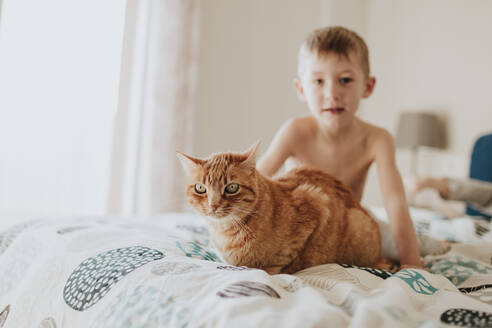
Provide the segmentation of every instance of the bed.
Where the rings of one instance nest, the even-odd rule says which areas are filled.
[[[197,215],[185,213],[170,213],[162,216],[132,218],[108,217],[44,218],[14,226],[0,234],[0,328],[44,327],[272,327],[438,327],[454,326],[469,327],[492,327],[492,235],[489,221],[465,218],[447,220],[432,212],[412,210],[417,231],[457,241],[448,253],[423,259],[429,271],[408,269],[395,273],[386,271],[335,264],[328,264],[307,269],[293,275],[281,274],[272,276],[261,270],[244,267],[235,267],[223,262],[210,243],[208,231],[204,219]]]

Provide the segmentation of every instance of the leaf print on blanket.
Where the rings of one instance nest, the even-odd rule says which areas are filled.
[[[459,288],[460,291],[468,296],[476,299],[480,301],[485,303],[492,304],[492,284],[486,284],[477,286],[469,287],[465,287]]]
[[[446,310],[440,317],[441,322],[455,326],[468,327],[492,327],[492,314],[490,313],[474,310],[458,308]]]
[[[223,298],[236,298],[241,297],[262,296],[266,296],[274,298],[280,298],[280,295],[271,287],[265,284],[257,282],[249,281],[240,281],[227,286],[224,290],[217,292],[217,295]]]
[[[251,268],[244,266],[240,266],[224,265],[220,265],[222,266],[218,266],[215,268],[219,270],[232,271],[243,271],[256,270],[255,268]]]
[[[408,314],[406,310],[402,309],[401,307],[389,305],[382,308],[386,313],[396,321],[399,321],[402,326],[413,327],[424,327],[428,326],[431,327],[435,326],[435,322],[431,320],[427,321],[419,321],[414,317]]]
[[[492,268],[491,268],[473,260],[468,259],[462,256],[454,256],[445,258],[433,260],[429,262],[425,265],[432,273],[441,274],[450,280],[454,285],[458,286],[472,276],[473,273],[487,274],[492,272]]]
[[[372,274],[382,279],[386,279],[392,276],[393,273],[390,271],[373,268],[365,267],[353,266],[355,265],[339,264],[344,268],[354,268],[362,270]]]
[[[0,328],[3,327],[6,321],[10,311],[10,305],[7,305],[0,313]]]
[[[384,306],[382,309],[394,319],[403,323],[416,325],[415,324],[415,322],[408,320],[410,319],[407,312],[403,309],[399,307],[395,306]]]
[[[490,232],[489,224],[487,221],[486,223],[481,221],[476,221],[474,222],[475,228],[475,235],[480,238],[482,237]]]
[[[470,293],[478,291],[485,289],[489,289],[492,288],[492,284],[484,284],[486,285],[482,285],[473,287],[463,287],[458,289],[463,293]]]
[[[68,226],[70,227],[61,228],[58,230],[57,231],[58,234],[63,235],[71,233],[77,231],[88,229],[91,227],[87,226]]]
[[[164,258],[164,254],[160,251],[140,246],[134,246],[132,247],[120,248],[105,252],[91,258],[84,260],[72,273],[68,279],[64,288],[63,294],[66,304],[75,310],[82,311],[87,309],[96,303],[119,281],[127,274],[148,263],[154,261]]]
[[[168,294],[152,286],[139,285],[134,290],[125,290],[112,299],[108,306],[98,316],[90,327],[95,328],[132,327],[186,327],[191,317],[191,311]]]
[[[338,284],[342,282],[348,282],[365,291],[369,290],[369,288],[361,283],[359,278],[356,276],[351,274],[346,268],[357,268],[357,267],[345,265],[341,265],[342,267],[336,264],[324,264],[326,265],[315,266],[295,273],[295,275],[310,285],[319,288],[326,290],[330,290]]]
[[[54,319],[50,317],[42,320],[38,327],[39,328],[55,328],[57,327]]]
[[[35,223],[39,221],[40,220],[35,220],[31,221],[28,221],[28,222],[16,225],[0,234],[0,255],[4,253],[5,251],[10,245],[18,235],[31,226]]]
[[[297,291],[302,288],[309,286],[308,284],[301,279],[299,278],[294,278],[290,283],[286,284],[284,284],[280,282],[279,285],[288,292],[291,293],[293,293]]]
[[[197,264],[193,263],[168,262],[164,262],[162,263],[158,263],[154,265],[151,272],[156,275],[161,276],[172,274],[179,275],[177,274],[182,274],[198,270],[201,266]]]
[[[203,244],[197,241],[193,242],[184,242],[176,241],[176,247],[180,249],[188,257],[195,258],[203,260],[218,262],[223,262],[219,258],[215,253],[208,249],[204,248]]]
[[[207,236],[209,236],[209,232],[206,226],[202,226],[187,224],[178,224],[177,226],[176,224],[176,229],[184,230],[189,231],[196,234]]]
[[[439,290],[434,287],[426,280],[424,276],[419,273],[418,271],[410,269],[405,269],[400,271],[392,276],[399,278],[409,285],[415,292],[426,295],[432,295]]]

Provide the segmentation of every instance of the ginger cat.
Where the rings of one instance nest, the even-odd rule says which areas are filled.
[[[178,156],[189,178],[186,191],[190,204],[200,213],[206,216],[210,227],[211,240],[226,261],[233,265],[260,268],[271,274],[284,273],[293,273],[309,267],[327,263],[341,263],[361,266],[376,267],[382,262],[381,249],[381,238],[378,225],[370,215],[362,208],[349,189],[338,180],[319,170],[305,168],[295,169],[273,179],[263,176],[256,168],[256,154],[259,142],[244,153],[223,153],[215,154],[204,160],[191,157],[178,152]]]

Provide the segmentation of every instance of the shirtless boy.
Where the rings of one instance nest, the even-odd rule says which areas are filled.
[[[384,129],[365,122],[356,116],[361,99],[369,97],[373,91],[376,79],[370,74],[368,51],[365,41],[354,32],[342,27],[329,27],[313,31],[307,38],[300,48],[298,62],[298,78],[294,80],[299,99],[306,104],[310,111],[310,115],[291,119],[284,123],[274,138],[272,143],[258,164],[257,169],[268,177],[274,175],[285,162],[291,165],[307,165],[323,170],[339,179],[351,188],[358,200],[361,200],[368,171],[372,164],[376,163],[384,206],[388,214],[391,233],[394,239],[402,268],[409,267],[421,267],[417,240],[414,228],[408,212],[402,180],[395,162],[395,148],[393,139],[390,133]]]

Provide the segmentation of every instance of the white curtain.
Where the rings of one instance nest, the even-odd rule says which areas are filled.
[[[118,113],[116,118],[112,154],[108,208],[109,214],[136,215],[149,215],[171,211],[180,211],[185,208],[184,185],[185,178],[181,166],[177,160],[175,151],[191,152],[193,125],[193,104],[198,48],[199,0],[128,0],[127,8]]]

